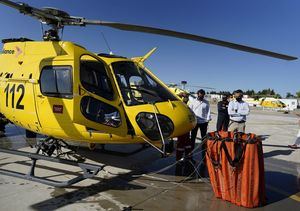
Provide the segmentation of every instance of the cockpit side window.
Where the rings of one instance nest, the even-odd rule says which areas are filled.
[[[80,64],[80,80],[82,85],[86,90],[99,96],[109,100],[113,100],[113,91],[111,83],[106,71],[104,64],[100,61],[99,61],[92,57],[90,56],[86,55],[81,57]]]
[[[40,83],[41,93],[46,96],[64,98],[72,98],[73,94],[72,85],[72,71],[71,67],[67,66],[48,66],[44,67],[41,73],[40,79]]]

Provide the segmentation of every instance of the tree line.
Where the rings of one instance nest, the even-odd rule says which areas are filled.
[[[274,89],[268,88],[269,89],[264,89],[256,92],[256,91],[252,89],[250,90],[245,91],[244,94],[254,98],[268,97],[281,98],[283,97],[278,93],[275,92]],[[300,98],[300,91],[299,91],[294,94],[290,93],[292,92],[287,92],[285,98]],[[211,91],[210,94],[219,94],[221,95],[232,94],[228,91],[218,91],[220,92],[215,91]]]

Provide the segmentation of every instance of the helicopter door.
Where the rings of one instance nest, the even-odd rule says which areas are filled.
[[[36,99],[38,115],[41,125],[44,131],[52,131],[57,129],[67,133],[75,130],[71,130],[72,116],[71,117],[73,104],[72,98],[73,96],[72,75],[73,71],[72,62],[62,61],[64,62],[48,63],[43,63],[43,68],[42,66],[39,82],[39,87],[36,87],[35,91],[36,93]]]
[[[74,82],[78,87],[73,90],[79,93],[74,93],[74,122],[80,124],[84,125],[89,129],[95,130],[101,132],[120,135],[123,136],[127,135],[128,130],[127,129],[125,114],[122,104],[115,87],[112,82],[112,76],[109,75],[104,63],[92,56],[88,55],[84,55],[80,57],[79,68],[79,72],[75,73]]]

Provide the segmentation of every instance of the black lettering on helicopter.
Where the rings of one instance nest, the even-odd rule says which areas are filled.
[[[21,94],[16,104],[16,109],[24,110],[24,105],[21,104],[21,102],[23,99],[25,93],[25,89],[24,85],[20,84],[20,86],[19,84],[16,90],[15,88],[16,86],[17,85],[13,84],[10,90],[9,88],[10,84],[8,84],[5,89],[4,91],[6,94],[6,107],[10,106],[9,105],[8,101],[9,95],[10,92],[12,96],[12,103],[11,105],[13,109],[15,105],[14,101],[15,103],[15,91],[20,92],[21,90]]]
[[[24,85],[20,84],[17,88],[16,92],[17,91],[18,93],[21,89],[21,94],[17,102],[16,109],[19,109],[24,110],[24,105],[21,105],[21,102],[24,96],[25,90],[25,89]]]
[[[16,52],[14,50],[10,50],[2,49],[4,50],[0,53],[3,54],[13,54]]]

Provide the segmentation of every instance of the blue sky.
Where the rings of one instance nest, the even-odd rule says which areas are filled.
[[[77,0],[69,1],[53,0],[49,1],[41,0],[22,1],[37,7],[47,6],[59,8],[75,16],[83,16],[89,19],[96,19],[120,22],[164,28],[216,38],[295,56],[300,58],[300,29],[299,25],[300,17],[300,1],[292,0],[218,0],[187,0],[183,1],[171,0],[153,0],[149,1],[135,0],[115,0],[105,1],[89,0],[81,1]],[[285,96],[286,92],[294,93],[300,90],[300,61],[285,61],[258,55],[241,52],[221,47],[184,40],[140,33],[122,31],[105,27],[89,26],[84,28],[80,27],[66,27],[64,33],[64,39],[76,42],[95,52],[109,52],[100,33],[104,33],[114,53],[130,57],[142,55],[155,46],[159,48],[145,64],[166,83],[186,80],[191,85],[198,85],[214,87],[218,90],[253,89],[258,91],[264,88],[271,88]],[[20,36],[41,40],[41,28],[39,22],[31,17],[27,17],[8,7],[0,5],[0,39]]]

